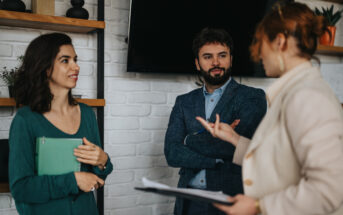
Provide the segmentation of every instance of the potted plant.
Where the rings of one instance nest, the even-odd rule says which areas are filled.
[[[16,74],[18,70],[18,68],[16,67],[11,69],[7,69],[7,67],[3,67],[3,70],[1,70],[0,75],[0,77],[4,83],[8,86],[9,94],[10,97],[13,97],[14,95],[14,89],[13,87],[15,79]],[[19,55],[18,59],[22,64],[23,56],[20,56]]]
[[[330,8],[326,8],[322,7],[321,10],[315,7],[315,14],[319,16],[323,16],[327,21],[329,26],[328,27],[328,31],[323,34],[320,38],[319,42],[321,43],[319,44],[333,46],[335,37],[336,28],[335,24],[341,19],[343,10],[339,10],[335,12],[334,11],[333,6],[332,4]]]

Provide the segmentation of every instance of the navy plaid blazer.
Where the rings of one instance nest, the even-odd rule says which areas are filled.
[[[235,195],[243,192],[241,171],[241,167],[232,163],[232,160],[235,148],[232,144],[223,141],[217,138],[212,137],[210,133],[206,131],[196,135],[194,133],[203,129],[202,125],[195,119],[196,115],[205,118],[205,100],[202,88],[199,88],[188,93],[177,97],[175,104],[171,113],[167,131],[166,133],[164,151],[168,165],[175,167],[181,168],[179,172],[180,178],[177,186],[183,188],[188,186],[190,180],[202,169],[206,169],[207,190],[216,191],[222,191],[229,195]],[[239,84],[233,78],[226,88],[221,98],[218,102],[209,120],[214,123],[217,113],[220,115],[221,121],[231,124],[235,119],[240,119],[240,123],[235,129],[238,134],[246,137],[251,138],[266,112],[267,106],[265,94],[263,90]],[[178,215],[182,214],[184,200],[177,198],[174,213]],[[215,208],[209,207],[208,214],[221,214]],[[216,163],[216,159],[222,159],[225,163]],[[186,146],[183,141],[188,134]]]

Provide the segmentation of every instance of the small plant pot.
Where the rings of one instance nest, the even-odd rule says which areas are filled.
[[[320,36],[319,43],[322,45],[333,46],[334,44],[336,28],[335,26],[328,26],[328,30],[329,32],[326,31],[321,37]],[[330,31],[330,35],[329,33]]]
[[[9,96],[11,98],[15,97],[14,96],[14,86],[8,86]]]

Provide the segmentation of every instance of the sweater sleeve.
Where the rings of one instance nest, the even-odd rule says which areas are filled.
[[[92,109],[89,106],[89,112],[91,120],[91,129],[92,129],[91,133],[92,133],[95,140],[95,144],[104,149],[103,145],[102,147],[99,131],[99,130],[97,122],[96,117]],[[92,166],[92,172],[104,180],[105,180],[108,175],[113,171],[113,166],[111,162],[110,156],[108,153],[108,159],[105,166],[103,170],[102,170],[96,166]]]
[[[70,173],[61,175],[49,175],[39,176],[35,175],[35,138],[30,131],[29,126],[30,122],[26,121],[24,117],[19,114],[17,114],[14,118],[11,125],[9,137],[10,152],[9,155],[9,174],[10,188],[13,198],[17,201],[29,203],[42,203],[47,202],[52,199],[57,199],[65,197],[72,194],[77,194],[79,190],[78,189],[74,173]]]
[[[343,202],[343,188],[342,184],[343,178],[343,124],[341,107],[328,96],[330,95],[317,91],[308,89],[306,90],[298,91],[292,98],[286,107],[285,112],[286,124],[296,156],[301,167],[301,178],[297,184],[291,185],[285,189],[275,193],[270,194],[264,197],[261,202],[263,210],[266,214],[273,214],[277,213],[281,215],[286,214],[330,214],[340,206]]]

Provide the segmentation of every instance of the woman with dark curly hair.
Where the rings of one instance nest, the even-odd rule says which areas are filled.
[[[343,215],[343,112],[340,104],[331,89],[323,79],[318,68],[311,64],[311,60],[316,50],[318,37],[323,34],[327,27],[324,17],[315,15],[307,5],[299,3],[289,3],[274,10],[263,19],[257,28],[254,42],[251,47],[252,56],[255,61],[262,60],[267,76],[279,77],[267,91],[267,95],[269,106],[267,113],[257,129],[251,140],[236,133],[228,124],[220,123],[218,114],[215,124],[208,123],[204,119],[198,118],[203,125],[215,136],[233,144],[236,148],[233,158],[233,162],[242,166],[242,171],[245,195],[238,195],[229,198],[233,206],[215,205],[229,215],[253,215],[257,214],[272,215]]]
[[[95,114],[89,106],[77,102],[72,96],[71,91],[76,85],[80,69],[77,63],[77,57],[70,37],[61,33],[52,33],[39,36],[30,43],[23,59],[23,63],[18,72],[14,86],[16,103],[19,108],[11,124],[9,139],[10,146],[9,167],[10,190],[15,201],[19,214],[59,215],[78,214],[98,214],[95,199],[92,191],[104,185],[104,181],[113,168],[108,156],[101,148],[99,133]],[[74,155],[81,164],[81,171],[57,175],[37,175],[35,167],[35,144],[38,137],[67,138],[83,138],[83,144],[74,150]]]

